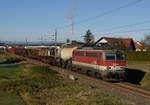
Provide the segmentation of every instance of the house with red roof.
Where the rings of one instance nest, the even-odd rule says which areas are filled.
[[[146,47],[142,45],[139,41],[138,41],[134,43],[136,50],[137,51],[147,51]]]
[[[130,51],[135,50],[135,47],[134,42],[132,38],[117,38],[107,37],[103,37],[101,38],[97,41],[96,41],[95,45],[100,46],[106,45],[106,44],[112,47],[112,49],[123,50],[132,50]]]

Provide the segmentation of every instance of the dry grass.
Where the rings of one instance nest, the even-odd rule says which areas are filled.
[[[127,68],[135,69],[140,70],[146,72],[150,72],[150,61],[127,61],[126,64],[127,64]]]
[[[1,60],[5,63],[15,63],[25,60],[17,56],[8,54],[6,53],[0,53],[0,60]]]
[[[37,65],[29,64],[26,62],[20,62],[15,64],[19,65],[19,69],[13,68],[5,68],[5,69],[2,73],[1,71],[0,80],[0,90],[4,91],[8,93],[12,93],[20,95],[26,103],[28,105],[127,105],[126,103],[113,97],[106,95],[102,92],[96,89],[93,89],[82,84],[77,81],[70,80],[66,77],[63,76],[52,70],[51,70],[47,67]]]
[[[150,89],[150,72],[147,72],[141,82],[141,86],[142,86],[146,88]]]
[[[134,69],[141,71],[144,71],[145,73],[144,77],[142,78],[140,82],[141,86],[146,88],[150,89],[150,61],[127,61],[127,68]]]
[[[28,64],[23,63],[20,67],[22,71],[23,72],[15,72],[16,78],[10,79],[1,80],[0,83],[0,89],[6,92],[19,94],[24,100],[28,105],[126,105],[126,103],[104,94],[104,93],[96,89],[92,89],[86,86],[85,86],[77,81],[73,81],[68,79],[68,78],[62,76],[56,72],[46,67]]]

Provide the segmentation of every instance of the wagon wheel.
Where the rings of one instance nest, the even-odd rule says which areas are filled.
[[[62,68],[64,68],[65,70],[66,66],[66,65],[63,61],[62,64]]]
[[[70,70],[72,70],[72,65],[68,64],[70,65],[67,65],[67,69]]]
[[[87,70],[86,74],[89,76],[91,76],[91,71],[89,70]]]
[[[96,71],[94,76],[97,78],[100,78],[101,77],[100,73],[97,72]]]

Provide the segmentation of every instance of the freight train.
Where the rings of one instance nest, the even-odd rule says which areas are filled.
[[[66,48],[54,49],[32,49],[16,48],[12,48],[8,50],[10,53],[14,53],[18,55],[22,55],[23,56],[32,58],[37,59],[46,63],[53,64],[53,65],[60,66],[69,70],[77,71],[77,72],[95,76],[96,77],[105,80],[120,80],[118,81],[125,79],[126,71],[125,73],[125,68],[126,64],[124,52],[123,51],[113,50],[105,50],[95,49],[91,47],[85,47],[81,48],[75,47],[64,47]]]

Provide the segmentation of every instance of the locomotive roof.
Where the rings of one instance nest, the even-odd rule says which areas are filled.
[[[108,52],[115,52],[120,51],[118,52],[123,52],[123,50],[107,50],[95,49],[75,49],[78,51],[95,51]]]

